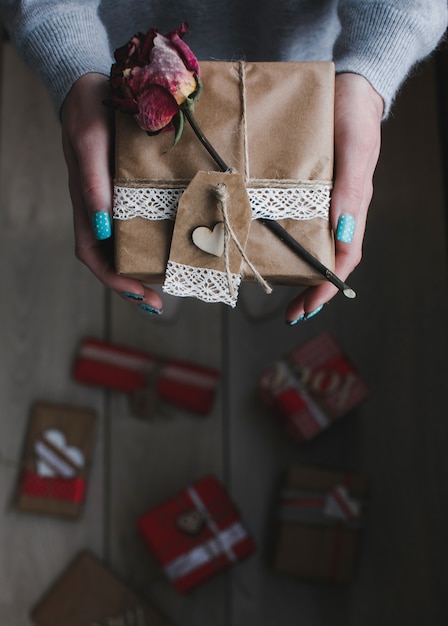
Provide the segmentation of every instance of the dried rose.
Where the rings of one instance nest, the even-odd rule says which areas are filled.
[[[111,69],[110,81],[111,92],[110,103],[122,111],[133,115],[140,127],[151,135],[166,129],[177,128],[176,143],[181,134],[184,120],[181,107],[192,107],[200,92],[199,65],[197,59],[182,38],[188,31],[188,25],[185,21],[180,27],[164,36],[155,29],[150,29],[146,34],[138,33],[125,45],[115,51],[115,62]]]

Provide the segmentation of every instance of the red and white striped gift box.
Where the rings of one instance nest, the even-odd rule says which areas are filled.
[[[300,443],[313,438],[337,419],[345,415],[369,395],[369,389],[355,366],[329,332],[319,334],[264,370],[259,380],[259,391],[263,400],[276,416],[289,435]]]
[[[81,383],[131,393],[149,387],[153,388],[157,399],[204,416],[211,411],[221,375],[216,369],[174,359],[168,359],[142,351],[92,338],[87,338],[82,341],[75,359],[73,373],[75,380]]]
[[[255,549],[255,543],[241,519],[238,511],[222,484],[214,476],[206,476],[172,498],[166,501],[138,519],[138,528],[147,546],[177,590],[182,593],[188,592],[214,575],[251,554]]]

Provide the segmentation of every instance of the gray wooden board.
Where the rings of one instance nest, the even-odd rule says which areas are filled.
[[[105,310],[103,288],[74,258],[70,208],[56,116],[42,86],[6,45],[3,62],[0,170],[1,347],[0,390],[2,417],[0,424],[0,622],[12,626],[26,626],[28,611],[80,547],[90,547],[181,626],[242,626],[372,624],[443,625],[448,617],[444,580],[448,565],[445,538],[447,472],[444,449],[448,433],[445,396],[447,293],[445,230],[433,74],[430,64],[406,85],[384,130],[383,145],[365,243],[365,260],[350,280],[359,295],[352,303],[340,296],[311,321],[291,329],[283,323],[283,308],[293,289],[278,287],[268,301],[253,285],[243,287],[237,311],[189,300],[168,301],[166,317],[148,318],[113,294]],[[364,470],[371,483],[370,510],[356,582],[347,588],[318,587],[272,575],[265,560],[275,492],[280,471],[295,460]],[[135,529],[136,517],[200,476],[211,472],[224,479],[259,545],[257,554],[185,597],[178,596],[155,567]],[[38,398],[95,407],[107,423],[99,429],[86,509],[82,520],[75,523],[16,513],[11,503],[31,403]],[[329,328],[362,371],[373,392],[369,401],[310,443],[300,447],[286,438],[255,394],[261,368],[296,345]],[[153,422],[143,422],[131,416],[125,395],[85,388],[70,380],[71,361],[78,342],[84,335],[102,336],[106,324],[110,340],[159,354],[224,368],[226,372],[212,415],[200,418],[176,409],[164,417],[159,409]]]
[[[375,392],[362,413],[364,464],[372,484],[371,516],[359,580],[354,587],[351,624],[445,624],[448,619],[448,603],[445,590],[448,553],[445,547],[447,504],[444,495],[448,487],[445,446],[448,439],[448,425],[446,409],[446,385],[448,334],[447,328],[448,308],[446,258],[446,219],[443,192],[438,135],[435,80],[432,65],[428,63],[404,88],[392,118],[385,126],[382,157],[376,179],[376,191],[367,233],[365,250],[366,260],[356,282],[373,285],[368,301],[359,300],[361,308],[352,328],[343,327],[344,340],[352,346],[361,365],[368,374]]]
[[[186,596],[179,596],[164,578],[150,557],[136,529],[137,517],[209,472],[221,478],[223,471],[223,435],[222,397],[219,392],[212,414],[204,417],[192,415],[180,410],[171,410],[164,417],[162,409],[158,410],[153,421],[143,422],[130,415],[127,398],[114,394],[111,405],[110,522],[110,562],[138,589],[163,608],[174,621],[183,626],[195,626],[199,624],[224,625],[226,616],[225,599],[225,577],[221,576]],[[112,303],[111,337],[114,341],[162,356],[186,360],[211,367],[221,368],[221,306],[208,305],[191,299],[180,299],[175,315],[169,319],[148,317],[115,296]]]
[[[336,589],[277,578],[269,571],[262,553],[232,572],[231,623],[237,626],[312,625],[435,624],[442,626],[448,620],[448,605],[444,591],[448,554],[445,545],[447,471],[445,450],[448,433],[446,414],[447,292],[445,226],[437,128],[434,78],[430,64],[404,88],[391,119],[384,125],[384,139],[366,237],[364,261],[349,280],[358,293],[356,301],[346,301],[341,295],[314,319],[293,328],[284,328],[283,313],[265,323],[251,323],[239,310],[226,316],[230,437],[230,485],[235,499],[239,501],[263,549],[268,539],[268,527],[278,475],[290,462],[299,461],[363,470],[370,482],[371,490],[369,514],[357,580],[348,588]],[[323,330],[330,330],[356,363],[372,389],[372,395],[359,409],[308,444],[299,447],[289,442],[276,429],[268,412],[254,400],[254,389],[261,366]]]
[[[84,334],[101,333],[103,328],[103,294],[98,282],[74,259],[71,211],[60,142],[60,130],[53,107],[43,87],[9,47],[5,45],[2,68],[0,199],[0,289],[0,334],[1,338],[0,385],[1,418],[0,425],[0,623],[10,626],[24,626],[29,623],[27,616],[31,607],[65,566],[76,551],[86,546],[98,552],[102,550],[103,536],[102,517],[102,422],[100,418],[95,449],[95,463],[91,474],[85,511],[81,521],[74,522],[17,513],[12,504],[31,404],[38,400],[92,407],[102,416],[102,393],[82,387],[71,380],[71,363],[77,343]]]

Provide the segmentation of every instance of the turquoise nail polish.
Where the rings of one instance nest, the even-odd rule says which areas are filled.
[[[155,314],[159,315],[163,312],[162,311],[151,306],[146,304],[141,304],[137,307],[145,313],[150,314],[150,315]]]
[[[305,319],[305,315],[303,314],[296,319],[288,322],[287,323],[291,326],[293,326]]]
[[[133,300],[138,301],[142,301],[144,300],[144,296],[139,295],[131,293],[132,292],[122,292],[122,295],[127,298]]]
[[[339,217],[336,234],[336,239],[344,243],[351,243],[354,235],[355,225],[355,218],[351,215],[347,214],[343,214]]]
[[[109,213],[105,211],[93,213],[92,219],[92,223],[95,236],[97,240],[104,240],[110,238],[112,233],[111,219]]]
[[[323,309],[323,305],[321,305],[311,312],[307,314],[305,314],[304,319],[307,320],[308,320],[316,315]]]

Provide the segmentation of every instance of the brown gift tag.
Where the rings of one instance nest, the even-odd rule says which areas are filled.
[[[198,172],[186,189],[179,202],[163,288],[165,292],[178,296],[195,296],[208,302],[222,302],[235,306],[240,282],[243,257],[252,217],[252,211],[242,176],[238,174],[217,172]]]
[[[125,620],[126,615],[133,615],[136,626],[170,626],[170,622],[106,568],[94,555],[87,551],[83,551],[74,560],[32,612],[32,619],[39,626],[107,626],[111,624],[128,624]]]
[[[316,284],[322,281],[321,275],[282,243],[257,218],[276,219],[300,243],[331,270],[334,266],[334,240],[328,217],[333,168],[334,68],[332,62],[279,62],[275,63],[201,62],[202,95],[195,105],[194,115],[202,131],[231,169],[243,176],[253,212],[246,252],[247,256],[265,279],[276,284]],[[140,129],[132,117],[124,114],[116,114],[116,177],[114,182],[115,254],[117,273],[151,282],[163,282],[170,251],[171,239],[179,198],[198,171],[217,170],[216,165],[187,123],[178,145],[172,148],[173,133],[169,132],[150,137]],[[253,271],[243,262],[243,280],[254,280]]]
[[[347,491],[348,497],[361,501],[366,495],[366,483],[364,477],[350,473],[306,466],[292,466],[288,472],[284,487],[295,505],[289,507],[282,501],[277,531],[273,568],[279,574],[293,576],[312,581],[335,582],[348,582],[354,575],[359,537],[358,523],[342,521],[323,512],[313,512],[311,503],[320,497],[325,498],[335,487],[342,486]],[[303,509],[296,507],[301,496],[308,502]]]
[[[37,403],[33,408],[27,436],[18,487],[16,506],[20,511],[73,518],[78,517],[81,513],[87,487],[87,480],[91,462],[96,415],[93,410],[46,403]]]

